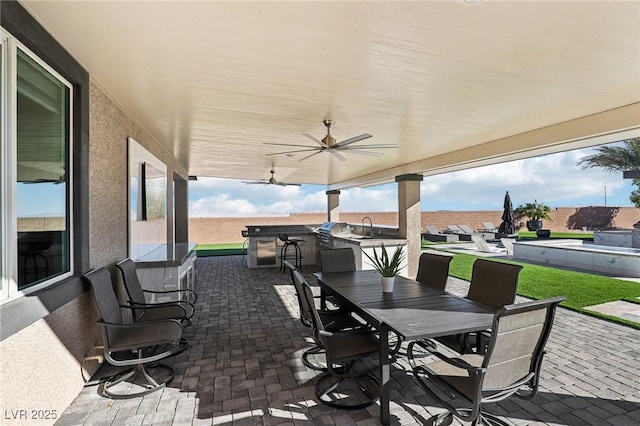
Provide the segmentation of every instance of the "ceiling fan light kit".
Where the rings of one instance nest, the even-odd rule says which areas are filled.
[[[309,134],[302,134],[314,142],[319,146],[314,146],[291,144],[286,144],[274,143],[269,145],[275,145],[302,148],[279,152],[266,154],[267,156],[280,155],[292,156],[296,153],[307,152],[312,152],[297,161],[302,161],[323,152],[328,152],[341,162],[346,160],[342,153],[356,154],[377,157],[383,156],[382,153],[367,150],[369,149],[381,149],[398,148],[398,144],[376,144],[352,146],[352,144],[371,137],[371,134],[366,133],[338,142],[330,133],[331,126],[335,123],[333,120],[322,120],[323,123],[327,129],[327,134],[321,140]]]

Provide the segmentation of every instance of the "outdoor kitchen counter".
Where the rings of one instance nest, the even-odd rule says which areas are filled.
[[[280,265],[280,256],[282,247],[284,243],[277,237],[281,234],[285,234],[290,238],[304,241],[299,244],[302,254],[302,265],[310,265],[316,263],[316,238],[318,225],[253,225],[247,226],[248,246],[246,260],[247,258],[247,264],[250,268],[263,267],[274,267]],[[293,249],[289,249],[289,255],[293,254]]]
[[[383,242],[390,256],[394,253],[397,247],[406,247],[408,240],[395,237],[386,237],[383,235],[377,236],[374,231],[374,237],[364,236],[357,234],[339,234],[333,235],[332,248],[343,248],[350,247],[354,252],[354,257],[355,265],[357,270],[363,270],[374,269],[370,262],[362,252],[374,257],[374,250],[380,253],[379,248]],[[407,269],[406,256],[401,265],[399,275],[406,276]]]
[[[408,240],[399,238],[387,237],[373,237],[358,235],[359,234],[342,235],[338,234],[333,236],[334,241],[343,241],[352,244],[358,245],[361,247],[376,247],[383,243],[387,246],[391,246],[406,245]]]
[[[304,235],[315,235],[317,232],[318,225],[253,225],[251,226],[247,226],[248,236],[249,238],[254,237],[267,237],[271,236],[276,237],[280,234],[285,234],[292,237]]]

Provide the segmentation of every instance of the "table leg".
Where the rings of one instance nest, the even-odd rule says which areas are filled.
[[[389,331],[386,324],[382,323],[379,328],[380,350],[380,412],[380,422],[384,425],[390,425],[389,399],[389,384],[390,374],[389,341],[388,337]]]

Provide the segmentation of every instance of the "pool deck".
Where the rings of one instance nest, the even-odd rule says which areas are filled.
[[[288,275],[273,268],[250,269],[243,265],[239,256],[197,258],[197,289],[200,294],[192,326],[184,332],[191,343],[188,349],[170,360],[178,374],[167,388],[141,398],[115,401],[99,397],[96,386],[86,386],[58,420],[57,425],[310,425],[379,425],[378,405],[355,411],[340,411],[319,404],[314,394],[313,381],[317,374],[303,367],[300,356],[308,345],[308,330],[299,322],[296,296]],[[640,425],[640,331],[559,308],[543,365],[540,392],[532,402],[515,398],[493,405],[491,410],[517,425]],[[408,370],[407,360],[402,357],[391,368],[391,418],[394,425],[430,425],[432,416],[444,410],[436,401],[425,395]],[[447,288],[455,293],[466,294],[468,282],[451,278]],[[303,271],[308,280],[313,283],[313,267]]]

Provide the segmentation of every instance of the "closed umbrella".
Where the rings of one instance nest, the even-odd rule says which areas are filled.
[[[516,231],[514,211],[509,193],[506,191],[504,202],[504,210],[502,216],[502,222],[499,228],[499,233],[508,235],[515,234]]]

